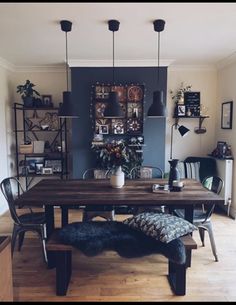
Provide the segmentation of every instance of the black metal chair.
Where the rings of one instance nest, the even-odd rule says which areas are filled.
[[[132,179],[145,179],[160,178],[164,178],[164,172],[161,168],[153,166],[145,165],[141,165],[143,166],[136,166],[131,169],[129,174],[129,178]],[[147,207],[143,208],[139,207],[135,209],[133,214],[137,214],[146,211],[165,212],[165,209],[164,204],[163,206],[157,207]]]
[[[193,224],[197,226],[199,230],[199,233],[201,241],[203,246],[205,246],[204,242],[205,232],[206,231],[208,232],[210,240],[212,251],[215,258],[215,261],[218,261],[217,251],[216,250],[216,246],[213,233],[211,218],[211,216],[214,210],[215,206],[215,204],[211,204],[213,205],[209,205],[202,207],[204,208],[201,207],[194,209]],[[213,192],[217,194],[219,194],[224,184],[223,180],[220,177],[216,176],[211,176],[203,179],[202,183],[204,187]],[[184,216],[184,210],[180,209],[176,209],[175,211],[174,209],[174,214],[178,216],[183,218]]]
[[[129,174],[129,178],[132,179],[136,179],[140,178],[145,179],[158,178],[162,178],[164,177],[164,173],[162,169],[158,167],[152,166],[148,166],[142,165],[144,166],[136,166],[131,169]]]
[[[1,190],[8,203],[8,205],[12,219],[14,222],[12,237],[11,250],[13,257],[13,254],[17,237],[18,236],[19,241],[18,245],[18,249],[20,252],[24,240],[25,232],[29,231],[33,231],[38,233],[42,242],[42,249],[45,262],[47,263],[46,242],[46,229],[45,214],[41,212],[34,212],[29,208],[30,212],[22,215],[18,215],[15,205],[15,200],[18,196],[18,189],[22,195],[24,191],[18,179],[14,177],[10,177],[3,180],[0,185]]]
[[[89,221],[98,216],[99,216],[109,221],[114,221],[115,219],[115,210],[113,206],[99,205],[93,205],[91,206],[85,206],[83,213],[83,217],[82,220],[85,221]],[[110,171],[108,170],[102,170],[95,168],[88,168],[83,174],[83,179],[108,179],[109,177]]]

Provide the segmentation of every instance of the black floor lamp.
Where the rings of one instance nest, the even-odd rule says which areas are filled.
[[[172,123],[171,130],[171,139],[170,154],[170,160],[172,160],[172,156],[173,144],[173,132],[174,126],[176,130],[177,128],[182,137],[186,136],[190,130],[186,127],[182,125],[177,124],[179,123],[174,123],[173,125]]]

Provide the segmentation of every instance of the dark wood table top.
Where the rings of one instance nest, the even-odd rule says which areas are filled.
[[[22,205],[35,207],[45,205],[56,205],[60,206],[69,205],[99,205],[103,204],[120,206],[119,205],[153,206],[158,205],[192,205],[204,203],[205,204],[223,204],[224,200],[218,195],[205,189],[201,184],[195,180],[187,179],[183,179],[184,187],[181,192],[157,193],[152,193],[152,185],[155,183],[166,184],[168,180],[160,179],[151,179],[145,180],[141,179],[135,180],[126,180],[124,186],[119,189],[112,188],[109,180],[61,180],[43,179],[20,197],[15,203],[21,207]]]

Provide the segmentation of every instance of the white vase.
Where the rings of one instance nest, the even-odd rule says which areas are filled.
[[[123,171],[122,170],[121,166],[120,165],[112,175],[111,174],[110,180],[111,186],[114,188],[122,188],[124,184],[125,180],[125,176]]]

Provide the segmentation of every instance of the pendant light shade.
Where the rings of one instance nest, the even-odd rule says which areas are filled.
[[[186,136],[187,134],[190,130],[186,127],[184,125],[180,125],[182,126],[179,126],[178,130],[182,137]]]
[[[151,118],[165,117],[166,115],[166,107],[164,101],[164,93],[162,90],[158,90],[153,92],[153,101],[148,111],[147,116]],[[154,29],[157,33],[158,31],[158,61],[157,80],[157,84],[159,87],[159,68],[160,48],[160,32],[164,30],[165,22],[164,20],[160,19],[153,21]]]
[[[164,117],[165,115],[165,108],[163,100],[163,91],[154,91],[153,94],[153,102],[148,111],[147,117]]]
[[[114,91],[112,91],[109,93],[108,104],[104,112],[104,117],[107,118],[120,118],[124,117],[124,112],[122,109],[120,103],[119,105],[118,93]],[[112,83],[114,87],[115,85],[115,77],[114,58],[114,32],[119,30],[119,28],[120,22],[116,20],[109,20],[108,22],[108,26],[109,30],[113,32],[113,66],[112,73],[113,77]]]
[[[71,31],[72,27],[72,22],[71,22],[67,20],[62,20],[60,23],[62,32],[65,32],[66,36],[66,75],[67,91],[64,91],[63,94],[63,102],[60,106],[58,113],[58,117],[63,118],[78,118],[78,115],[72,100],[71,92],[69,90],[68,71],[68,57],[67,38],[67,33]]]

